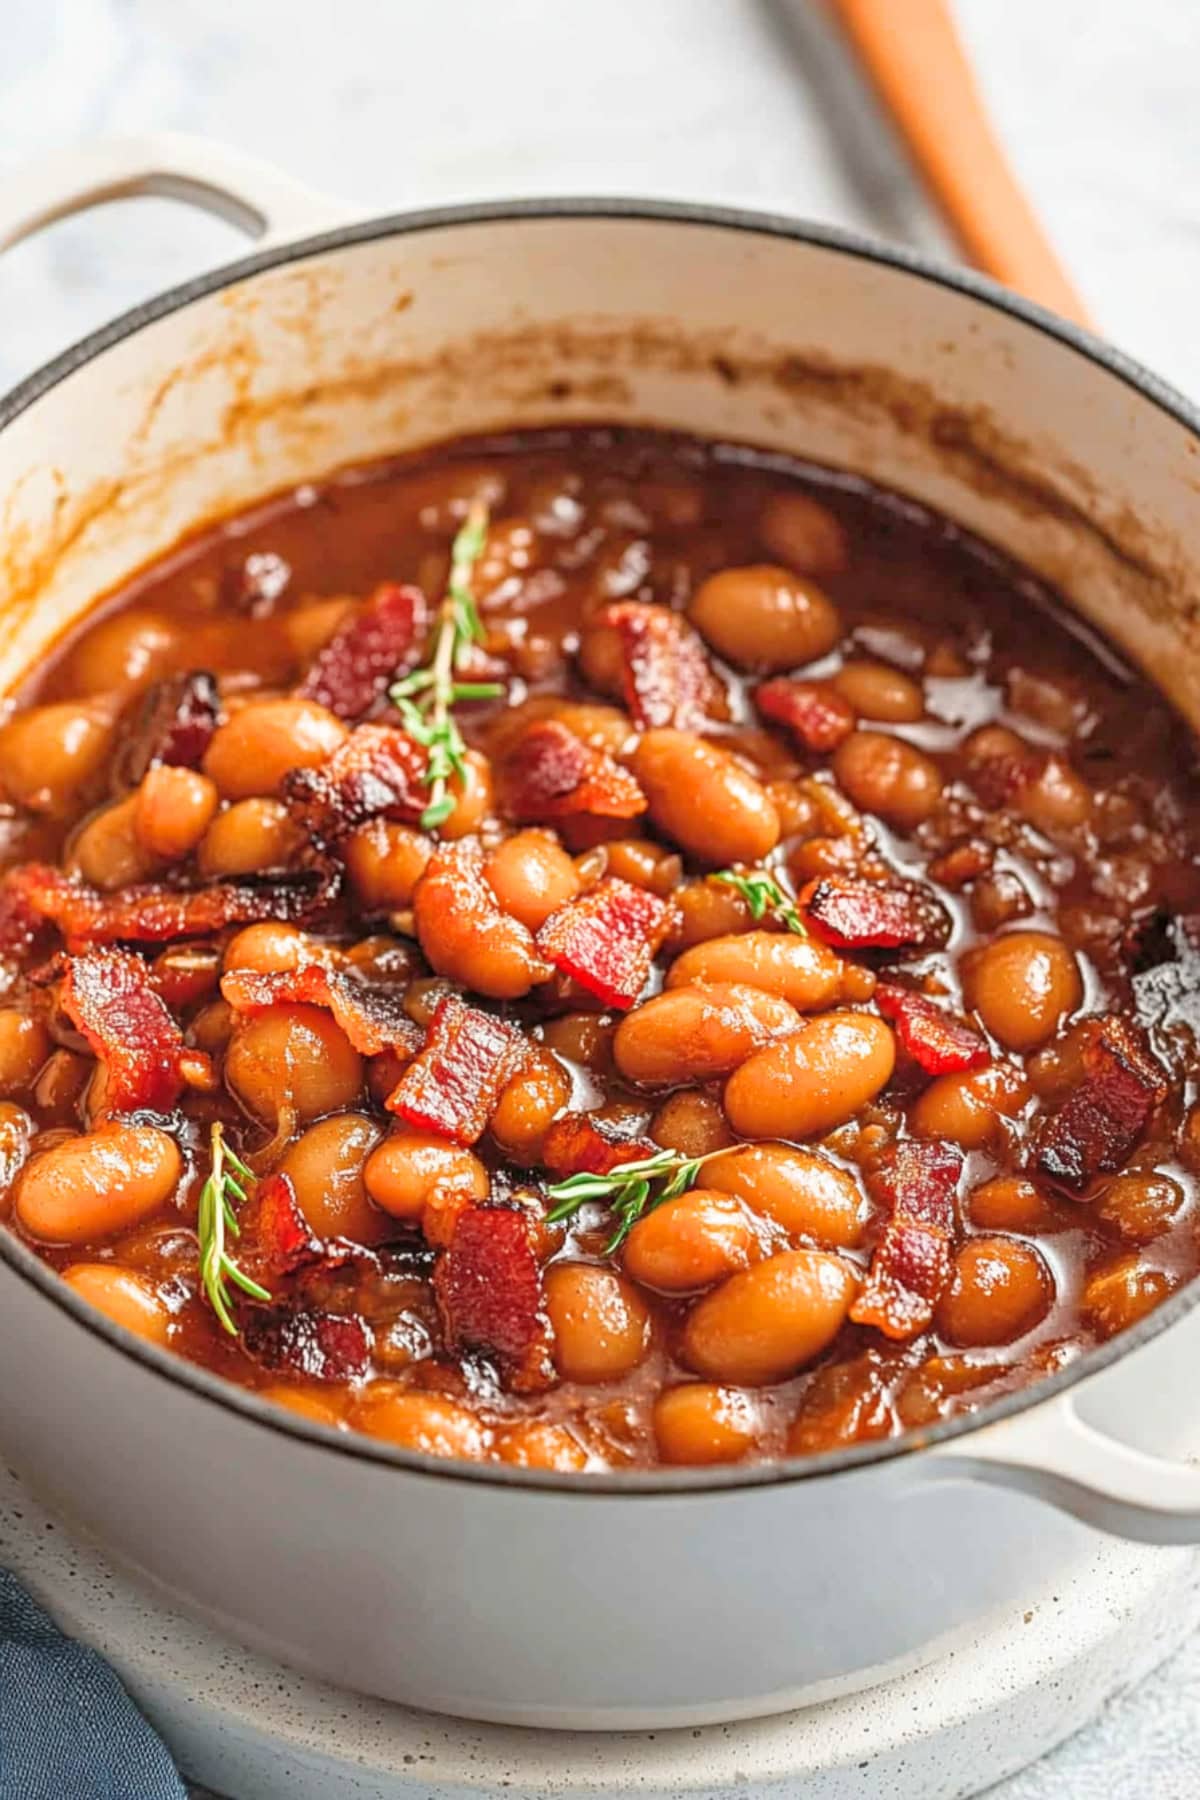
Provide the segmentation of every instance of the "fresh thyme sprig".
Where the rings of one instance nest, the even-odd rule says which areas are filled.
[[[545,1217],[551,1224],[572,1216],[589,1201],[603,1201],[617,1220],[617,1230],[604,1248],[607,1255],[616,1252],[640,1218],[661,1204],[689,1190],[703,1164],[725,1151],[715,1151],[689,1159],[676,1150],[664,1149],[650,1156],[622,1164],[607,1174],[577,1173],[547,1187],[546,1194],[557,1203]]]
[[[745,873],[735,870],[724,870],[714,875],[711,879],[734,887],[747,902],[753,921],[761,921],[769,912],[791,931],[802,936],[808,935],[808,930],[792,899],[769,873],[763,870],[752,870]]]
[[[419,821],[430,832],[442,825],[454,809],[455,799],[447,790],[451,777],[465,775],[466,747],[451,708],[459,701],[496,698],[505,690],[496,682],[466,682],[456,679],[474,645],[483,642],[485,635],[471,587],[472,572],[485,546],[489,512],[482,501],[474,501],[453,541],[447,589],[440,608],[430,663],[394,684],[389,694],[401,712],[410,733],[428,751],[427,774],[429,801]]]
[[[211,1171],[200,1194],[197,1227],[200,1249],[200,1271],[205,1293],[222,1328],[233,1337],[239,1332],[232,1314],[229,1281],[259,1302],[268,1303],[273,1296],[243,1272],[226,1250],[226,1236],[237,1237],[240,1233],[234,1205],[248,1199],[248,1186],[255,1178],[252,1171],[225,1141],[221,1123],[213,1122],[211,1145]]]

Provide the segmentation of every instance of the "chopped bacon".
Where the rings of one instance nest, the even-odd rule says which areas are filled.
[[[24,902],[35,914],[56,924],[71,943],[158,942],[181,937],[210,936],[230,925],[269,921],[307,924],[329,905],[337,890],[337,878],[328,870],[310,867],[285,877],[214,883],[199,890],[174,889],[158,885],[134,886],[109,894],[92,889],[48,865],[26,864],[9,871],[4,881],[11,897]]]
[[[360,719],[383,693],[391,681],[408,673],[419,662],[429,624],[429,606],[422,589],[412,584],[384,583],[333,635],[319,651],[297,691],[300,696],[321,703],[347,722]]]
[[[854,949],[940,947],[949,935],[951,920],[931,890],[915,882],[877,883],[854,877],[817,877],[800,890],[798,905],[815,934],[831,947]]]
[[[121,759],[121,777],[130,785],[137,785],[152,765],[163,764],[197,769],[217,728],[221,714],[220,694],[214,676],[204,671],[194,671],[155,683],[139,702],[137,715]]]
[[[522,1066],[528,1054],[522,1033],[494,1016],[467,1005],[459,996],[450,994],[440,1001],[431,1021],[425,1046],[409,1065],[386,1102],[387,1108],[414,1126],[468,1146],[479,1139],[504,1086]]]
[[[255,1183],[239,1211],[238,1262],[247,1275],[270,1291],[281,1279],[326,1261],[326,1248],[311,1228],[300,1207],[290,1175],[280,1171]]]
[[[955,1195],[964,1160],[961,1150],[948,1144],[928,1141],[906,1141],[894,1144],[883,1153],[867,1178],[873,1197],[891,1211],[874,1253],[866,1282],[849,1314],[854,1323],[875,1327],[892,1339],[908,1339],[929,1328],[935,1306],[949,1278],[956,1219]]]
[[[104,1063],[107,1080],[103,1096],[106,1112],[145,1110],[166,1113],[174,1108],[185,1084],[180,1064],[184,1046],[178,1026],[152,984],[148,967],[138,956],[120,949],[97,949],[69,959],[60,991],[60,1006],[86,1039],[91,1049]]]
[[[307,1309],[243,1307],[239,1320],[244,1347],[253,1360],[269,1371],[292,1374],[309,1380],[339,1382],[358,1379],[369,1371],[374,1338],[370,1327],[362,1317]]]
[[[321,767],[293,769],[284,779],[283,796],[295,820],[321,849],[334,846],[353,830],[375,817],[417,823],[428,800],[425,776],[426,753],[405,730],[393,725],[361,723]]]
[[[559,1177],[577,1173],[607,1174],[622,1164],[656,1154],[662,1147],[648,1138],[621,1132],[620,1125],[609,1119],[592,1113],[568,1112],[552,1123],[543,1141],[540,1160],[547,1171]]]
[[[634,776],[605,751],[587,744],[559,721],[547,719],[536,722],[519,736],[501,771],[501,787],[506,815],[519,822],[539,821],[577,814],[589,814],[607,818],[632,818],[646,811],[646,797]]]
[[[608,878],[550,915],[537,934],[538,953],[606,1005],[625,1010],[635,1004],[645,985],[656,953],[672,920],[672,907],[654,894],[617,878]]]
[[[881,1015],[893,1022],[903,1047],[924,1072],[933,1075],[962,1071],[981,1065],[990,1058],[987,1043],[974,1028],[948,1014],[927,998],[909,989],[886,983],[879,983],[873,994]]]
[[[242,969],[229,972],[221,979],[222,996],[236,1012],[262,1010],[281,1003],[308,1004],[328,1008],[353,1047],[364,1055],[372,1056],[389,1049],[412,1055],[422,1042],[422,1033],[405,1012],[400,990],[372,985],[346,972],[313,963],[296,969],[263,973]]]
[[[1112,1014],[1097,1022],[1083,1050],[1084,1077],[1042,1130],[1035,1158],[1037,1170],[1073,1194],[1084,1194],[1098,1176],[1120,1171],[1168,1090],[1162,1067],[1146,1048],[1140,1032],[1120,1017]]]
[[[951,1263],[950,1242],[944,1235],[929,1227],[894,1221],[887,1225],[873,1256],[867,1280],[850,1312],[853,1322],[875,1328],[896,1341],[911,1338],[928,1329],[932,1321],[934,1308],[949,1278]]]
[[[529,1220],[519,1208],[470,1205],[457,1214],[450,1244],[436,1265],[433,1281],[448,1348],[455,1353],[473,1349],[497,1357],[511,1387],[518,1392],[545,1388],[553,1382],[554,1371],[549,1352],[550,1330],[545,1310],[541,1271],[530,1240]]]
[[[789,731],[807,751],[819,754],[831,753],[853,731],[856,721],[855,713],[847,701],[830,684],[814,681],[802,681],[779,677],[760,684],[754,691],[754,702],[760,713]]]
[[[698,635],[680,616],[663,606],[626,600],[610,605],[597,615],[594,623],[616,629],[623,654],[623,682],[626,706],[640,728],[670,727],[697,730],[714,717],[725,715],[725,697]]]
[[[963,1167],[963,1154],[956,1145],[933,1140],[907,1140],[893,1144],[880,1155],[868,1175],[868,1185],[874,1198],[896,1217],[937,1228],[951,1236],[954,1232],[956,1220],[955,1198],[957,1183]]]

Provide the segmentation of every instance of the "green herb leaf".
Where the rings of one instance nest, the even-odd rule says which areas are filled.
[[[619,1249],[637,1222],[663,1202],[678,1196],[693,1186],[701,1165],[726,1151],[720,1150],[690,1159],[668,1148],[654,1154],[619,1165],[607,1175],[580,1172],[549,1186],[545,1192],[556,1203],[546,1217],[551,1224],[572,1217],[589,1201],[604,1201],[616,1221],[616,1228],[605,1248],[606,1255]]]
[[[486,546],[488,511],[484,502],[475,501],[453,541],[447,589],[439,611],[429,663],[394,683],[389,694],[400,711],[407,731],[428,751],[426,778],[430,799],[419,821],[424,829],[435,832],[454,811],[455,799],[447,790],[451,778],[465,774],[466,745],[451,710],[459,701],[497,698],[504,693],[503,683],[456,680],[456,673],[467,664],[472,646],[484,640],[485,633],[470,586],[475,565]]]
[[[201,1279],[208,1301],[222,1328],[233,1337],[239,1333],[231,1308],[230,1282],[259,1302],[270,1303],[272,1295],[244,1272],[226,1250],[226,1237],[238,1237],[239,1229],[234,1202],[244,1202],[255,1180],[253,1172],[225,1141],[222,1124],[215,1122],[212,1127],[210,1173],[201,1190],[197,1221]]]
[[[711,879],[729,885],[739,892],[747,902],[753,920],[759,922],[769,913],[797,935],[808,936],[808,929],[791,898],[774,878],[766,870],[752,870],[745,872],[730,869],[714,874]]]

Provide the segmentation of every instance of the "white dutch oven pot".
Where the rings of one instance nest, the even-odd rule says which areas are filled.
[[[184,139],[101,147],[6,186],[0,197],[0,248],[53,218],[120,194],[167,193],[222,213],[265,239],[255,255],[147,303],[59,358],[0,403],[0,691],[95,599],[200,523],[341,465],[488,428],[588,418],[663,425],[754,443],[860,472],[944,511],[1047,576],[1199,723],[1200,416],[1126,359],[984,282],[825,229],[711,209],[577,201],[458,208],[329,228],[336,210],[256,165]],[[931,1658],[992,1609],[1026,1605],[1090,1553],[1097,1528],[1154,1543],[1200,1542],[1200,1472],[1175,1459],[1197,1429],[1198,1287],[1181,1293],[1138,1327],[1035,1389],[918,1437],[762,1468],[587,1478],[444,1464],[309,1424],[127,1335],[92,1311],[17,1242],[0,1231],[0,1446],[27,1478],[123,1558],[232,1634],[331,1681],[449,1713],[542,1726],[618,1728],[718,1721],[792,1707]]]

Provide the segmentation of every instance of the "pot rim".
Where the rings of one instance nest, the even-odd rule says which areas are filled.
[[[545,1491],[582,1500],[612,1494],[677,1498],[819,1479],[915,1455],[1050,1402],[1166,1331],[1200,1302],[1200,1276],[1132,1327],[1055,1373],[984,1407],[896,1437],[813,1455],[742,1466],[597,1473],[565,1473],[437,1458],[308,1420],[119,1327],[77,1294],[6,1227],[0,1227],[0,1259],[83,1328],[156,1376],[266,1429],[343,1456],[433,1479]],[[946,266],[906,247],[887,244],[845,229],[747,208],[632,198],[553,197],[451,205],[369,217],[251,253],[154,295],[83,338],[0,397],[0,431],[78,369],[151,323],[225,288],[278,266],[380,240],[469,225],[546,220],[630,220],[668,226],[715,228],[786,240],[874,263],[952,291],[1028,326],[1116,378],[1200,439],[1200,408],[1132,357],[975,272]]]

